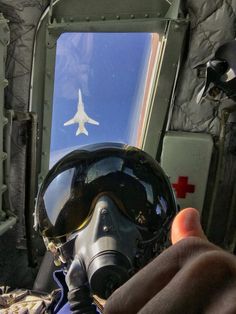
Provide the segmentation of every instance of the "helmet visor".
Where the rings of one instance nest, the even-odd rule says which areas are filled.
[[[76,151],[68,155],[65,162],[58,163],[51,170],[39,192],[36,207],[36,213],[40,229],[44,236],[50,237],[62,237],[85,226],[91,215],[95,205],[94,203],[98,195],[105,193],[109,195],[120,209],[122,214],[136,224],[147,229],[152,232],[159,230],[166,221],[173,217],[176,212],[176,205],[172,189],[167,178],[157,162],[143,152],[137,149],[123,149],[113,148],[111,149],[102,149],[95,152],[87,151]]]

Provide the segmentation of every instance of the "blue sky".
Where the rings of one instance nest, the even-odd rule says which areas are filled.
[[[131,136],[133,131],[137,126],[144,87],[151,42],[151,35],[147,33],[122,33],[118,34],[110,33],[63,33],[58,40],[57,46],[54,89],[53,108],[52,130],[51,137],[51,164],[55,162],[63,154],[82,145],[98,142],[113,141],[133,144]],[[78,94],[78,89],[81,89],[86,113],[93,119],[99,122],[99,126],[88,124],[84,125],[88,131],[88,136],[83,134],[76,136],[75,134],[79,124],[75,124],[68,126],[64,126],[64,123],[73,117],[77,110]]]

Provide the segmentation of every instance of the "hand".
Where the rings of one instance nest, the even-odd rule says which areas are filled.
[[[132,314],[136,313],[143,314],[199,314],[203,313],[210,314],[236,314],[236,257],[214,245],[207,240],[201,228],[198,211],[192,208],[187,208],[179,213],[173,221],[171,234],[172,246],[166,250],[135,275],[127,282],[113,293],[106,303],[104,311],[105,314]]]

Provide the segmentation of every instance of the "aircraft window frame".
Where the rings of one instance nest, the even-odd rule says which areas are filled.
[[[155,66],[153,82],[148,95],[149,109],[146,114],[146,126],[142,132],[143,143],[139,146],[154,157],[157,158],[159,143],[160,145],[165,124],[172,94],[172,88],[174,84],[182,45],[187,24],[185,19],[181,20],[156,17],[144,18],[135,18],[111,20],[97,20],[75,21],[72,19],[68,20],[52,18],[52,12],[49,16],[49,22],[44,25],[46,43],[45,66],[43,102],[44,106],[42,115],[38,108],[34,108],[33,101],[35,97],[31,93],[31,106],[34,111],[39,112],[39,122],[41,117],[41,126],[42,132],[41,136],[42,142],[39,151],[39,179],[42,180],[49,168],[50,137],[52,113],[53,95],[53,88],[57,40],[60,35],[65,32],[76,32],[80,33],[87,32],[114,32],[119,33],[140,32],[157,33],[164,37],[161,50],[161,54],[159,62]]]

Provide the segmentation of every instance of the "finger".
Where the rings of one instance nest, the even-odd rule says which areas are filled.
[[[124,285],[119,288],[110,296],[105,305],[104,314],[122,314],[124,313],[135,314],[160,290],[167,284],[176,273],[179,269],[178,263],[175,256],[174,252],[170,251],[164,251],[159,257],[150,263],[130,279]]]
[[[233,277],[235,278],[231,278],[230,281],[225,288],[223,287],[221,292],[217,295],[217,297],[212,298],[212,299],[210,303],[206,308],[206,309],[205,313],[210,314],[220,313],[219,312],[219,308],[221,314],[231,314],[236,313],[236,302],[235,298],[236,292],[236,276]]]
[[[222,292],[223,295],[231,282],[233,274],[230,266],[231,262],[224,252],[218,251],[211,251],[197,257],[190,262],[186,264],[184,268],[179,271],[166,287],[154,296],[138,313],[141,314],[154,314],[158,312],[158,314],[172,314],[170,313],[180,314],[184,313],[193,314],[206,313],[205,309],[209,309],[209,305],[214,303]],[[220,306],[220,313],[225,313],[224,302]],[[213,312],[208,312],[209,313],[219,313],[219,311]],[[233,295],[232,294],[228,294],[229,298]],[[226,312],[230,314],[234,312]]]
[[[196,209],[192,208],[186,208],[179,212],[175,218],[172,224],[171,233],[171,238],[172,244],[174,244],[179,241],[187,237],[193,236],[198,237],[203,239],[207,239],[202,229],[200,222],[200,217],[199,213]]]
[[[189,237],[169,248],[162,253],[150,263],[142,269],[121,287],[115,291],[107,301],[105,305],[104,314],[122,314],[124,313],[135,314],[151,299],[168,284],[185,263],[193,258],[198,254],[201,254],[209,250],[216,250],[216,247],[208,242],[196,237]]]

